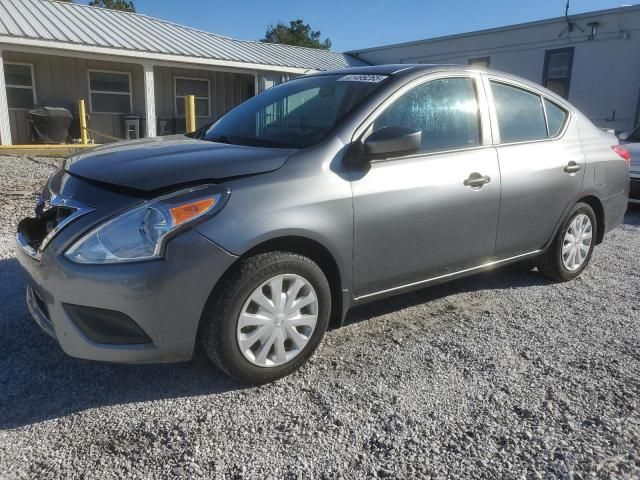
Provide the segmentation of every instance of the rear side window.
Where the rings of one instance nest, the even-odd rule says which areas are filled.
[[[508,143],[538,140],[547,138],[547,130],[541,96],[516,87],[492,81],[492,89],[498,120],[501,142]]]
[[[544,103],[546,112],[548,129],[548,133],[551,138],[555,137],[559,134],[563,127],[566,121],[568,115],[567,111],[555,104],[544,98]]]
[[[404,127],[422,131],[422,152],[431,152],[472,147],[480,144],[480,128],[478,104],[474,82],[471,78],[444,78],[426,82],[412,89],[401,96],[374,121],[373,131],[386,127]]]

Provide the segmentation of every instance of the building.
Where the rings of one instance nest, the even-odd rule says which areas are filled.
[[[605,10],[443,37],[353,51],[348,53],[371,64],[400,63],[437,63],[466,64],[506,71],[540,83],[568,99],[600,127],[619,131],[629,129],[639,123],[640,89],[640,6],[629,6]]]
[[[306,48],[232,39],[143,15],[48,0],[0,0],[0,141],[2,145],[31,143],[31,129],[26,113],[35,106],[66,107],[76,115],[78,99],[86,99],[90,129],[101,133],[93,135],[99,144],[124,135],[123,115],[136,114],[145,117],[142,135],[156,136],[159,117],[167,121],[161,124],[167,131],[184,129],[184,95],[195,94],[197,123],[202,124],[216,119],[239,103],[260,91],[294,75],[363,64],[347,54]]]

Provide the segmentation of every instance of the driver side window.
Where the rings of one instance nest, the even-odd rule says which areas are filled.
[[[421,152],[433,152],[473,147],[481,144],[479,109],[474,79],[457,77],[432,80],[417,86],[401,96],[374,121],[372,132],[385,127],[403,127],[422,131]]]

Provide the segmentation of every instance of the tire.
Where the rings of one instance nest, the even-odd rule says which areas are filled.
[[[243,259],[227,273],[209,298],[201,319],[200,338],[205,351],[214,364],[231,377],[243,383],[254,384],[267,383],[288,375],[298,369],[315,351],[328,327],[331,311],[331,294],[329,284],[321,268],[309,258],[290,252],[268,252]],[[289,311],[289,297],[294,306],[298,301],[311,299],[311,304],[300,309],[297,314],[286,315],[278,311]],[[247,319],[260,318],[261,325],[244,327],[239,324],[242,313],[244,326]],[[315,326],[303,325],[292,327],[292,323],[304,318],[311,323],[316,316]],[[260,337],[251,348],[247,348],[252,339],[252,333]],[[299,283],[305,284],[294,294],[288,296],[288,292],[294,292]],[[281,295],[273,296],[278,287]],[[283,363],[277,363],[292,355]],[[267,300],[265,304],[261,291]],[[304,342],[299,348],[297,342]],[[258,329],[266,333],[259,334]],[[241,340],[245,348],[240,347]],[[295,328],[296,335],[290,328]],[[260,304],[252,299],[257,298]],[[263,349],[267,352],[263,357]]]
[[[570,211],[561,226],[553,241],[547,250],[538,260],[538,269],[546,276],[557,281],[563,282],[572,280],[580,275],[588,265],[592,255],[595,244],[596,236],[598,227],[595,214],[592,208],[587,203],[577,203]],[[566,261],[563,258],[563,247],[567,244],[566,239],[567,233],[579,216],[582,220],[585,215],[588,219],[591,225],[590,234],[590,240],[586,254],[579,265],[573,265],[573,268],[568,268]]]

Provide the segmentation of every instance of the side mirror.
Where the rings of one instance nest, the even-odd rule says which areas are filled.
[[[622,141],[626,141],[630,135],[631,132],[625,131],[626,132],[622,132],[617,135],[618,139]]]
[[[386,154],[406,154],[419,151],[421,147],[422,139],[421,140],[422,131],[401,127],[383,127],[367,137],[364,142],[364,150],[366,154],[375,156]]]

